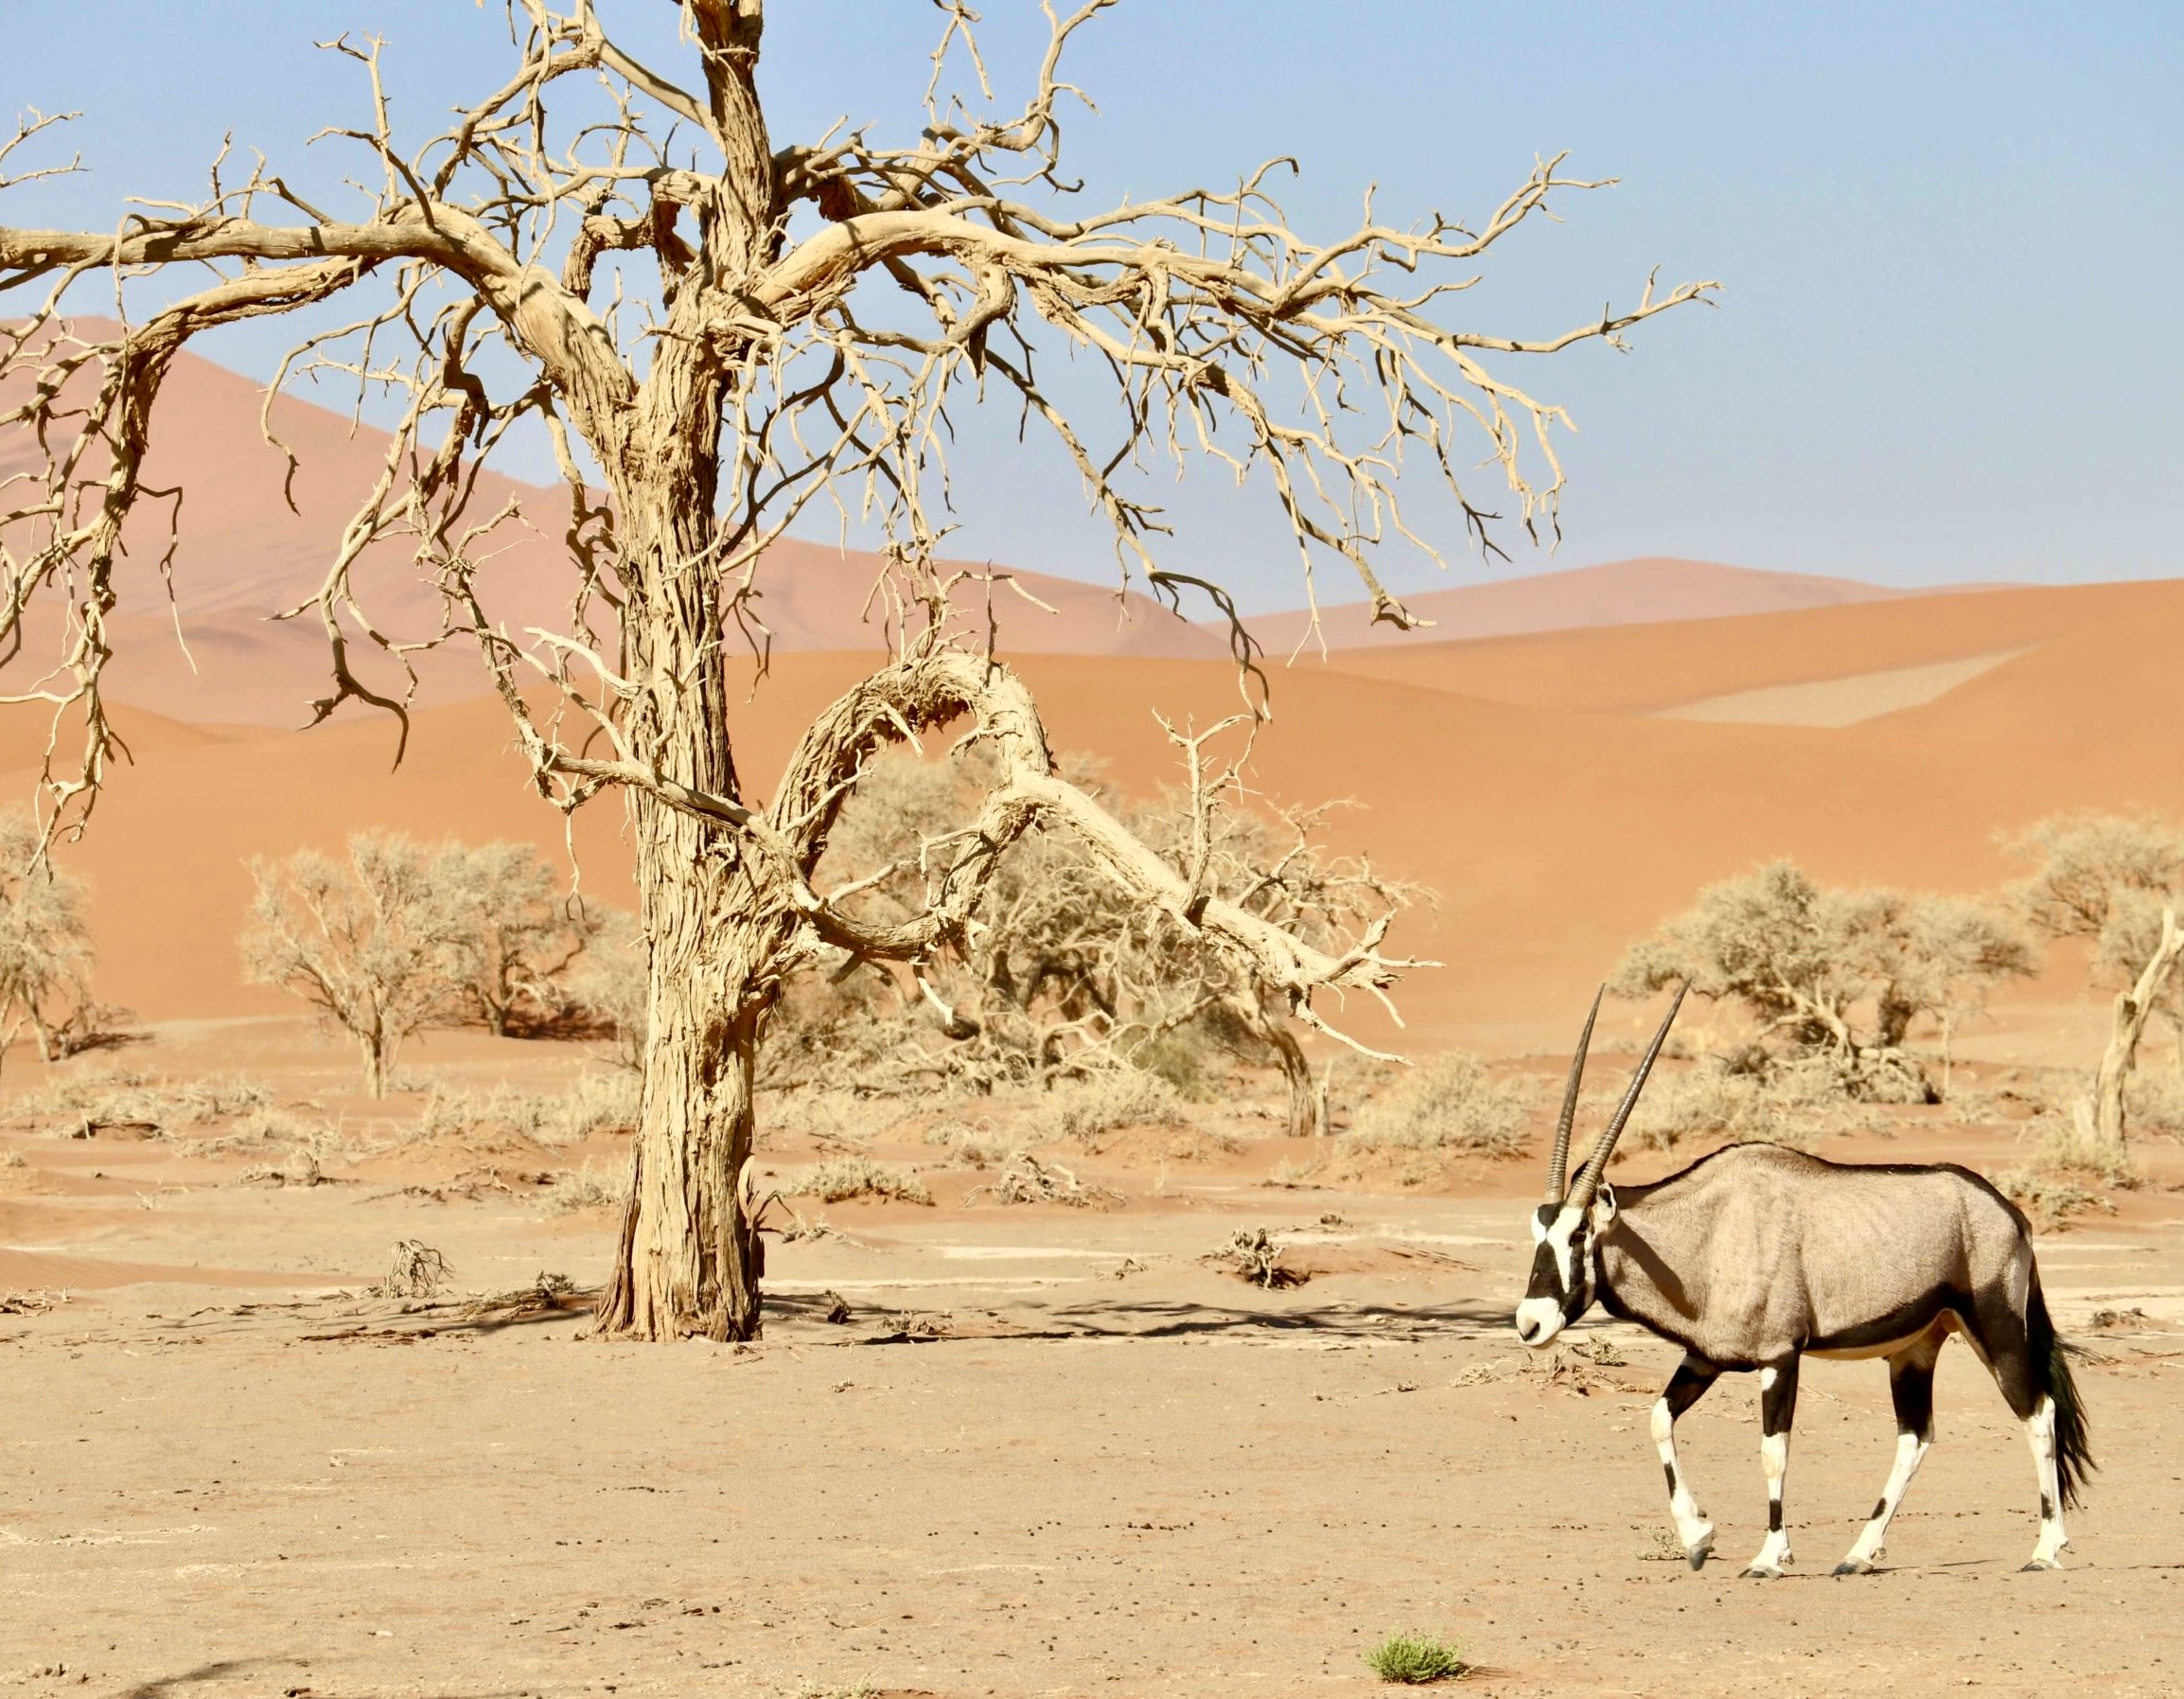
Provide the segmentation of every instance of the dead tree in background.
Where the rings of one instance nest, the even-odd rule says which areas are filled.
[[[1323,243],[1292,231],[1264,168],[1239,184],[1087,209],[1060,173],[1065,45],[1109,0],[1056,17],[1028,100],[996,108],[960,0],[947,0],[917,139],[890,148],[857,131],[803,143],[772,136],[759,89],[763,0],[682,0],[679,75],[643,64],[611,35],[594,0],[514,0],[510,77],[430,139],[396,134],[374,44],[336,42],[368,80],[372,116],[346,135],[368,167],[354,211],[308,204],[273,168],[220,173],[198,207],[133,207],[101,231],[0,228],[0,423],[35,432],[47,460],[0,507],[0,640],[20,640],[33,601],[67,605],[56,667],[21,690],[81,722],[79,754],[47,763],[47,811],[72,824],[89,805],[111,752],[100,685],[124,522],[160,496],[140,482],[163,377],[191,336],[238,320],[353,299],[346,329],[309,336],[281,374],[326,363],[408,394],[380,481],[351,522],[318,593],[291,612],[324,626],[334,680],[320,715],[353,698],[402,715],[405,698],[358,671],[373,648],[406,665],[421,648],[474,642],[546,799],[569,811],[611,789],[626,796],[651,980],[642,1114],[628,1209],[599,1316],[608,1333],[748,1338],[759,1328],[758,1244],[744,1195],[757,1037],[785,975],[826,944],[870,958],[918,961],[960,929],[1002,848],[1036,821],[1080,834],[1125,902],[1161,908],[1241,957],[1308,1023],[1324,989],[1385,990],[1402,965],[1370,949],[1330,956],[1260,917],[1203,894],[1054,770],[1035,705],[1013,673],[960,642],[932,550],[944,532],[946,407],[1004,399],[1072,461],[1123,565],[1171,599],[1201,582],[1155,563],[1158,512],[1132,493],[1144,460],[1207,455],[1272,488],[1304,561],[1345,560],[1386,621],[1412,623],[1372,571],[1383,541],[1418,539],[1396,488],[1406,454],[1450,494],[1481,546],[1492,517],[1457,481],[1473,427],[1524,525],[1552,524],[1562,476],[1548,434],[1562,416],[1486,364],[1605,340],[1710,290],[1692,283],[1536,340],[1456,328],[1447,313],[1490,251],[1577,183],[1545,161],[1482,223],[1363,221]],[[829,495],[845,496],[886,533],[900,656],[818,716],[765,804],[748,793],[733,756],[724,620],[757,630],[753,595],[770,541]],[[993,748],[995,777],[979,827],[923,915],[879,931],[858,927],[810,880],[836,812],[872,748],[962,718]],[[510,631],[494,618],[484,563],[507,515],[471,510],[479,466],[520,420],[543,421],[568,477],[569,613],[560,629]],[[446,605],[436,629],[401,633],[372,622],[359,562],[397,536]],[[60,316],[77,283],[159,300],[118,339],[79,341]],[[1040,361],[1069,349],[1112,398],[1088,413],[1044,384]],[[941,98],[950,65],[965,64],[977,95]],[[39,135],[42,118],[0,149],[0,174]]]
[[[1823,888],[1787,858],[1704,888],[1692,908],[1629,949],[1609,985],[1618,995],[1639,997],[1682,982],[1700,998],[1737,1004],[1752,1022],[1741,1052],[1730,1060],[1743,1071],[1764,1071],[1780,1059],[1823,1060],[1839,1085],[1855,1095],[1883,1098],[1931,1091],[1921,1071],[1903,1052],[1914,1020],[1931,1017],[1944,1031],[1945,1052],[1957,1021],[1980,1008],[1996,983],[2032,974],[2037,962],[2032,946],[2009,912],[1969,899],[1906,894],[1884,888]]]
[[[1314,1076],[1282,987],[1170,910],[1118,905],[1102,865],[1069,833],[1031,833],[1005,849],[966,928],[909,976],[860,972],[854,956],[834,963],[822,987],[805,986],[791,998],[770,1079],[883,1091],[928,1091],[941,1083],[983,1093],[1135,1066],[1188,1085],[1201,1054],[1213,1049],[1277,1065],[1289,1090],[1292,1137],[1324,1131],[1324,1084]],[[1064,757],[1064,773],[1103,805],[1196,892],[1271,923],[1334,959],[1377,948],[1397,913],[1431,894],[1380,873],[1366,858],[1334,855],[1317,838],[1330,805],[1266,814],[1247,801],[1239,762],[1209,759],[1208,742],[1239,724],[1240,716],[1203,733],[1170,730],[1184,761],[1186,784],[1138,805],[1112,794],[1088,759]],[[897,924],[925,911],[975,823],[991,777],[976,749],[944,763],[898,757],[869,763],[837,823],[820,873],[865,926]],[[925,1042],[903,1042],[901,1021],[923,1009]]]
[[[250,865],[255,890],[247,924],[238,941],[247,980],[290,991],[358,1043],[369,1096],[386,1096],[401,1044],[423,1027],[453,1021],[466,1005],[465,955],[472,916],[467,899],[467,852],[452,841],[426,847],[399,834],[368,832],[352,835],[341,860],[306,848],[275,862],[255,858]]]
[[[2111,1158],[2121,1158],[2125,1138],[2125,1093],[2148,1019],[2171,990],[2184,942],[2177,916],[2184,904],[2184,833],[2159,819],[2084,814],[2043,820],[2007,842],[2009,852],[2035,867],[2016,893],[2030,923],[2052,936],[2079,938],[2089,943],[2096,982],[2119,985],[2111,1008],[2110,1031],[2095,1073],[2090,1114],[2095,1135]]]
[[[79,1048],[93,1035],[105,1010],[94,1001],[89,986],[95,951],[81,911],[85,894],[82,881],[37,857],[43,837],[27,810],[16,807],[0,814],[0,1060],[26,1024],[32,1028],[41,1058],[49,1062]]]

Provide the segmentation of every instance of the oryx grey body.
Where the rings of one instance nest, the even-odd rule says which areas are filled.
[[[2091,1460],[2068,1355],[2045,1308],[2029,1227],[2019,1211],[1978,1175],[1952,1165],[1842,1165],[1770,1144],[1732,1145],[1655,1184],[1609,1188],[1602,1180],[1607,1162],[1676,1013],[1672,1007],[1614,1117],[1575,1184],[1563,1186],[1568,1139],[1586,1047],[1581,1037],[1551,1164],[1547,1201],[1534,1213],[1534,1274],[1515,1321],[1525,1344],[1542,1346],[1594,1303],[1682,1347],[1686,1355],[1655,1407],[1651,1425],[1680,1536],[1696,1568],[1705,1562],[1714,1533],[1688,1489],[1674,1452],[1674,1422],[1725,1372],[1758,1372],[1762,1389],[1762,1456],[1770,1495],[1770,1534],[1746,1574],[1777,1576],[1791,1557],[1781,1500],[1802,1356],[1886,1357],[1899,1432],[1895,1462],[1879,1502],[1837,1574],[1871,1570],[1893,1514],[1932,1438],[1931,1389],[1935,1360],[1951,1332],[1964,1333],[2026,1429],[2040,1483],[2040,1532],[2030,1568],[2057,1567],[2066,1538],[2061,1518]]]
[[[1730,1146],[1653,1185],[1616,1187],[1616,1221],[1596,1238],[1598,1301],[1610,1313],[1643,1325],[1724,1371],[1761,1369],[1798,1354],[1859,1357],[1889,1354],[1989,1294],[2003,1310],[2022,1313],[2035,1270],[2022,1214],[1981,1177],[1958,1167],[1841,1165],[1777,1145],[1753,1143]]]

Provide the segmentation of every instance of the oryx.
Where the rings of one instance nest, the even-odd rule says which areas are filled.
[[[1598,997],[1577,1045],[1553,1147],[1546,1195],[1531,1224],[1536,1252],[1526,1294],[1513,1318],[1522,1342],[1543,1347],[1594,1303],[1682,1347],[1685,1354],[1652,1410],[1651,1434],[1664,1469],[1677,1532],[1695,1570],[1709,1555],[1714,1534],[1677,1465],[1674,1423],[1726,1372],[1758,1372],[1770,1532],[1744,1575],[1776,1578],[1792,1558],[1781,1505],[1801,1356],[1887,1358],[1898,1434],[1894,1463],[1880,1498],[1836,1575],[1869,1572],[1880,1556],[1888,1526],[1932,1440],[1932,1386],[1937,1356],[1951,1332],[1964,1333],[2029,1436],[2038,1476],[2040,1530],[2028,1569],[2057,1568],[2067,1541],[2062,1517],[2092,1462],[2068,1348],[2049,1318],[2026,1217],[1982,1177],[1956,1165],[1842,1165],[1771,1144],[1733,1144],[1656,1183],[1611,1188],[1602,1176],[1682,1000],[1681,991],[1576,1183],[1564,1187],[1570,1135]]]

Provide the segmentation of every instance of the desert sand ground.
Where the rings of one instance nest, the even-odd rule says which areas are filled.
[[[1665,1512],[1645,1413],[1675,1354],[1628,1328],[1592,1325],[1546,1358],[1517,1348],[1506,1321],[1529,1261],[1524,1224],[1538,1163],[1458,1159],[1407,1189],[1383,1171],[1295,1180],[1315,1151],[1275,1135],[1254,1091],[1173,1126],[1059,1142],[1036,1106],[993,1106],[993,1129],[1120,1196],[1100,1208],[997,1204],[924,1129],[979,1106],[917,1105],[765,1137],[776,1179],[845,1147],[919,1169],[937,1204],[794,1203],[817,1236],[771,1240],[766,1336],[756,1346],[636,1347],[590,1341],[580,1295],[604,1269],[610,1209],[550,1212],[538,1178],[585,1162],[617,1173],[621,1140],[414,1139],[415,1092],[375,1106],[352,1096],[350,1059],[293,1020],[170,1023],[129,1049],[63,1066],[175,1079],[247,1074],[322,1138],[322,1184],[281,1183],[308,1174],[282,1139],[237,1149],[232,1126],[72,1129],[33,1097],[52,1079],[18,1055],[7,1068],[1,1143],[0,1680],[28,1694],[231,1695],[1307,1693],[1369,1690],[1363,1651],[1396,1628],[1461,1637],[1481,1694],[2184,1692],[2177,1392],[2184,1355],[2184,1152],[2144,1145],[2145,1186],[2039,1246],[2061,1324],[2085,1337],[2099,1475],[2063,1574],[2017,1574],[2034,1538],[2033,1476],[2023,1442],[1970,1353],[1952,1344],[1940,1380],[1941,1436],[1873,1578],[1828,1578],[1886,1472],[1893,1439],[1878,1365],[1810,1367],[1789,1477],[1796,1575],[1771,1585],[1736,1578],[1765,1527],[1752,1384],[1729,1380],[1684,1421],[1684,1457],[1720,1530],[1722,1559],[1697,1575],[1656,1549]],[[403,1064],[413,1080],[554,1090],[596,1063],[579,1047],[439,1034]],[[1956,1127],[1946,1109],[1910,1109],[1821,1148],[1840,1159],[1959,1159],[1993,1170],[2023,1158],[2010,1131]],[[372,1297],[398,1238],[441,1249],[454,1281],[436,1302]],[[1240,1229],[1270,1228],[1304,1284],[1263,1290],[1208,1259]],[[576,1295],[538,1298],[540,1274],[567,1275]],[[1685,1158],[1634,1152],[1634,1177]]]

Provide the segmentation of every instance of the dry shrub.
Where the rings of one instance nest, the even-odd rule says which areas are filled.
[[[848,1091],[814,1087],[775,1091],[766,1101],[760,1124],[765,1130],[799,1134],[822,1142],[856,1142],[883,1129],[893,1117],[893,1111],[879,1111],[871,1101]]]
[[[2184,1139],[2184,1074],[2174,1071],[2149,1071],[2140,1069],[2130,1077],[2126,1095],[2128,1123],[2140,1130],[2168,1139]]]
[[[1645,1148],[1667,1152],[1687,1141],[1719,1138],[1806,1148],[1823,1136],[1885,1126],[1885,1120],[1846,1091],[1839,1070],[1823,1056],[1772,1067],[1761,1075],[1732,1071],[1710,1060],[1675,1074],[1654,1074],[1631,1116],[1628,1135]],[[1586,1106],[1595,1117],[1611,1114],[1621,1094],[1619,1089],[1590,1096]]]
[[[275,1144],[290,1144],[323,1156],[339,1148],[343,1142],[338,1128],[326,1122],[307,1120],[283,1109],[266,1106],[245,1113],[230,1132],[204,1140],[196,1148],[212,1155],[241,1151],[261,1151]]]
[[[2064,1103],[2047,1080],[2021,1070],[2013,1070],[1992,1085],[1960,1092],[1948,1099],[1957,1117],[1965,1124],[1977,1125],[2007,1125],[2064,1115]]]
[[[1408,1070],[1389,1090],[1362,1106],[1345,1139],[1359,1150],[1445,1150],[1499,1158],[1520,1157],[1526,1146],[1524,1126],[1533,1095],[1529,1080],[1495,1081],[1476,1055],[1449,1052]]]
[[[1210,1260],[1253,1283],[1271,1289],[1304,1284],[1310,1278],[1308,1273],[1283,1265],[1281,1259],[1285,1248],[1264,1226],[1254,1230],[1237,1230],[1226,1246],[1212,1254]]]
[[[595,1170],[592,1160],[588,1158],[579,1170],[562,1172],[554,1176],[543,1196],[544,1207],[552,1213],[570,1213],[600,1208],[620,1208],[626,1201],[625,1182],[615,1177],[610,1170]]]
[[[557,1094],[524,1093],[501,1083],[482,1092],[434,1086],[420,1116],[417,1131],[422,1138],[469,1139],[484,1134],[521,1138],[544,1144],[577,1142],[599,1132],[630,1130],[638,1124],[641,1084],[634,1075],[619,1072],[582,1076],[572,1088]]]
[[[21,1151],[10,1148],[0,1152],[0,1168],[12,1169],[20,1169],[27,1166],[26,1159]]]
[[[980,1170],[1005,1162],[1021,1154],[1017,1143],[995,1131],[989,1121],[982,1118],[976,1124],[945,1120],[936,1124],[924,1134],[925,1142],[942,1147],[970,1167]]]
[[[1056,1086],[1049,1095],[1054,1106],[1056,1124],[1063,1136],[1083,1143],[1125,1126],[1181,1126],[1188,1121],[1175,1088],[1159,1076],[1129,1068],[1101,1072]]]
[[[2115,1213],[2113,1202],[2067,1175],[2040,1171],[2030,1167],[2009,1170],[1993,1177],[1996,1187],[2022,1208],[2038,1230],[2066,1231],[2073,1215],[2093,1211]]]
[[[266,1109],[272,1100],[267,1088],[240,1078],[211,1076],[180,1082],[126,1070],[53,1082],[16,1100],[7,1112],[7,1124],[25,1127],[50,1126],[71,1134],[85,1126],[141,1126],[160,1132],[228,1120]]]
[[[451,1278],[451,1269],[442,1252],[412,1237],[397,1241],[394,1247],[389,1272],[372,1290],[377,1296],[394,1298],[428,1299],[433,1297]]]
[[[927,1188],[909,1172],[877,1162],[863,1155],[845,1155],[829,1159],[785,1182],[781,1189],[787,1196],[809,1195],[827,1203],[868,1197],[930,1206],[934,1201]]]

